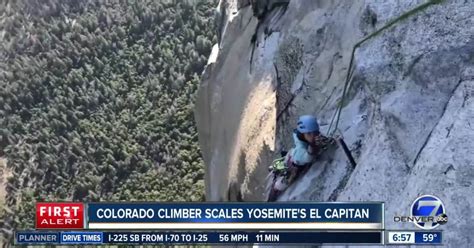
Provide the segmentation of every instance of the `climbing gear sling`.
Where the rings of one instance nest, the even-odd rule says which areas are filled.
[[[270,167],[269,170],[272,171],[277,174],[281,174],[284,173],[287,169],[287,167],[285,163],[285,157],[281,157],[281,158],[276,159],[272,162]]]

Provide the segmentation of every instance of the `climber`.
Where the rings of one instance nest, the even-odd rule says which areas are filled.
[[[310,167],[315,158],[319,155],[326,146],[333,141],[333,139],[325,137],[319,133],[319,125],[315,116],[308,115],[304,115],[299,117],[297,124],[297,127],[293,132],[294,147],[285,155],[284,159],[275,160],[273,164],[273,169],[275,176],[271,191],[268,200],[271,201],[276,200],[276,197],[290,184],[302,174],[306,172]],[[285,165],[285,171],[282,173],[282,164]]]
[[[297,128],[293,131],[294,148],[287,154],[286,159],[288,165],[289,175],[288,182],[291,183],[300,175],[308,170],[316,156],[319,155],[323,147],[329,143],[329,139],[321,135],[319,131],[319,125],[315,116],[308,115],[303,115],[298,119]]]

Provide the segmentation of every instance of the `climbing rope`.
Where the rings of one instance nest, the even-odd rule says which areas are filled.
[[[352,50],[349,66],[347,71],[346,78],[341,99],[337,108],[333,116],[329,127],[327,133],[328,136],[333,136],[334,132],[337,130],[341,112],[344,105],[344,103],[348,90],[349,92],[350,84],[351,80],[354,69],[353,67],[355,54],[356,49],[362,45],[365,42],[377,36],[387,29],[391,27],[397,23],[404,20],[413,15],[429,7],[429,6],[442,3],[445,0],[429,0],[429,1],[416,7],[409,11],[401,15],[393,20],[389,22],[381,28],[372,33],[361,40],[355,44]],[[335,119],[335,125],[334,129],[331,133],[330,130]]]

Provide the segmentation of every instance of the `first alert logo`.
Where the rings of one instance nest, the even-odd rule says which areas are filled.
[[[54,202],[47,203],[36,203],[36,229],[84,229],[84,205],[80,203]]]

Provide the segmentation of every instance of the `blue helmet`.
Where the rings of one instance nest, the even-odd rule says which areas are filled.
[[[309,115],[302,115],[304,116],[300,116],[297,123],[297,128],[298,132],[303,133],[318,132],[319,130],[319,125],[316,117]]]

